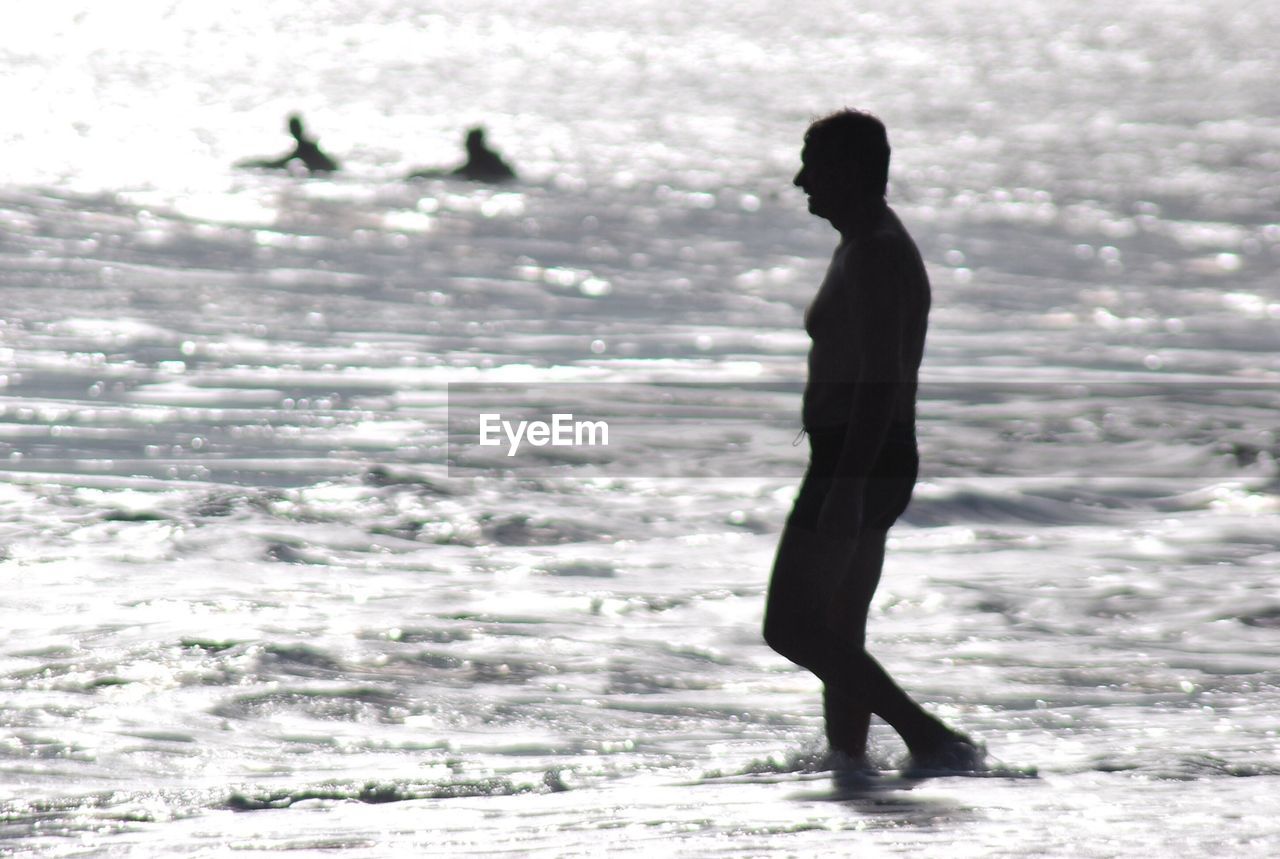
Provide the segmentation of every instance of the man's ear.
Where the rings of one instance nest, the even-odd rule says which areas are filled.
[[[849,159],[841,159],[828,167],[828,174],[841,192],[850,195],[856,195],[860,190],[860,176],[856,166]]]

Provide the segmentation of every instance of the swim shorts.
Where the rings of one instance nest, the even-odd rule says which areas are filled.
[[[918,474],[919,460],[916,439],[913,426],[895,423],[891,426],[877,459],[867,474],[862,523],[851,527],[851,531],[865,529],[887,531],[908,507]],[[788,521],[788,526],[816,529],[824,499],[838,478],[836,473],[847,432],[846,427],[839,426],[809,430],[810,462]]]

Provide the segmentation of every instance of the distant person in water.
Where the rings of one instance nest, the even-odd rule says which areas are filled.
[[[465,146],[468,158],[464,164],[452,171],[447,172],[429,169],[416,171],[408,175],[410,179],[440,177],[445,175],[459,177],[475,181],[499,183],[516,179],[516,173],[502,158],[499,154],[488,147],[485,138],[485,133],[482,128],[476,127],[468,131],[465,140]]]
[[[916,391],[931,299],[927,274],[916,245],[885,200],[890,150],[884,125],[871,114],[846,109],[814,122],[805,133],[800,169],[793,182],[807,194],[809,212],[830,222],[841,236],[826,275],[804,317],[811,344],[801,417],[810,442],[810,463],[780,541],[768,595],[763,637],[774,650],[822,679],[826,735],[837,767],[866,768],[869,719],[874,713],[890,724],[906,741],[912,770],[972,771],[983,768],[984,747],[942,723],[915,703],[864,649],[869,607],[880,578],[888,530],[909,504],[918,469],[915,423]]]
[[[295,160],[299,162],[310,172],[331,172],[339,169],[339,165],[335,160],[320,149],[316,140],[307,136],[300,115],[294,114],[289,117],[288,124],[289,132],[295,140],[294,151],[278,159],[253,160],[242,162],[240,166],[274,169],[285,169]]]

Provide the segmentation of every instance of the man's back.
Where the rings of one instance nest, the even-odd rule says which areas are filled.
[[[321,150],[315,141],[307,138],[299,138],[294,153],[289,157],[298,159],[312,172],[331,172],[338,169],[337,162]]]

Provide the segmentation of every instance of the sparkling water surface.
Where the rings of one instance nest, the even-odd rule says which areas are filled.
[[[3,172],[0,176],[0,619],[0,852],[16,855],[921,855],[958,856],[1273,855],[1280,846],[1278,435],[1280,122],[1274,5],[995,3],[741,3],[725,8],[634,2],[582,11],[572,4],[377,2],[107,4],[68,0],[26,9],[0,33]],[[765,649],[758,634],[771,555],[805,461],[794,437],[807,343],[800,322],[836,239],[790,186],[806,121],[845,103],[878,111],[895,144],[891,199],[925,253],[936,291],[920,409],[922,483],[892,542],[871,625],[872,649],[925,705],[1039,778],[936,779],[885,790],[844,789],[819,770],[821,719],[816,680]],[[449,384],[490,383],[546,393],[571,383],[608,383],[636,393],[595,404],[607,417],[649,408],[644,458],[621,469],[556,454],[537,475],[450,470]],[[233,169],[234,161],[285,151],[284,115],[296,109],[346,169],[317,180]],[[480,122],[523,179],[502,188],[402,177],[412,169],[456,163],[464,129]],[[656,400],[664,385],[697,383],[715,420],[685,422],[691,403]],[[874,727],[874,756],[889,769],[903,752],[891,730]]]

